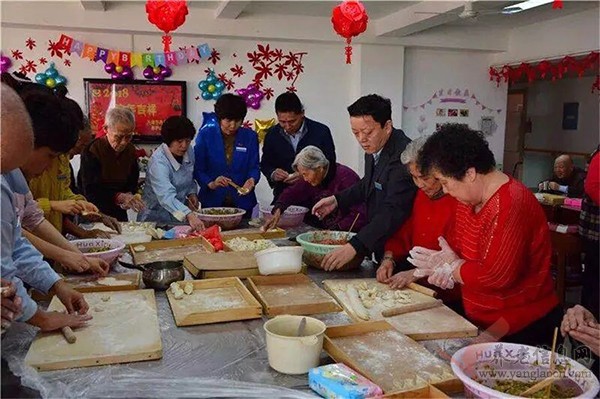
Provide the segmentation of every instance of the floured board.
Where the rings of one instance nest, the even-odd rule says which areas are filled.
[[[171,289],[167,290],[167,297],[177,326],[185,326],[260,318],[262,314],[261,306],[242,283],[238,277],[203,280],[186,280],[179,283],[183,290],[186,283],[190,283],[195,287],[191,295],[184,294],[181,299],[175,299]]]
[[[138,245],[129,245],[134,262],[137,265],[160,261],[183,261],[186,256],[196,252],[205,253],[214,252],[213,247],[201,236],[196,238],[170,240],[154,241],[149,243],[139,244],[145,248],[142,252],[137,250]]]
[[[442,306],[436,308],[428,309],[385,318],[387,322],[394,326],[397,330],[415,340],[424,340],[473,337],[478,336],[478,328],[472,324],[467,320],[446,306]]]
[[[280,228],[271,229],[267,231],[263,232],[260,228],[249,228],[245,229],[240,229],[224,231],[221,232],[221,236],[224,242],[235,237],[244,237],[251,240],[258,239],[273,239],[286,238],[286,231]]]
[[[341,305],[354,321],[359,322],[367,321],[360,317],[360,311],[354,306],[354,302],[349,298],[348,287],[354,285],[359,295],[364,291],[375,290],[371,298],[363,300],[359,298],[368,315],[368,320],[381,320],[385,318],[381,315],[382,310],[421,303],[434,302],[435,298],[407,288],[399,290],[392,290],[388,285],[379,283],[373,278],[369,279],[345,279],[327,280],[323,281],[323,286]],[[366,290],[359,288],[366,286]]]
[[[25,358],[25,363],[41,371],[54,370],[158,359],[162,357],[162,346],[155,299],[153,290],[139,290],[135,291],[117,291],[97,293],[85,293],[84,296],[90,307],[90,313],[93,317],[86,327],[74,330],[77,341],[73,344],[69,344],[60,331],[47,333],[39,333],[33,342]],[[48,310],[64,311],[64,305],[54,296]],[[102,301],[103,296],[109,300]]]
[[[338,312],[343,310],[330,295],[322,289],[307,276],[303,274],[296,274],[292,275],[254,276],[248,278],[249,288],[263,306],[264,311],[267,316],[271,317],[284,314],[297,315],[307,315],[325,313]]]
[[[454,391],[460,384],[449,364],[437,358],[418,343],[394,329],[390,324],[384,321],[378,321],[344,326],[328,327],[325,333],[324,349],[335,361],[345,363],[381,387],[385,394],[418,390],[425,388],[430,384],[442,389],[447,388]]]
[[[101,277],[89,275],[68,275],[63,277],[63,280],[67,282],[71,287],[80,292],[124,291],[129,290],[136,290],[140,288],[142,272],[137,272],[127,273],[110,274],[105,277]],[[49,300],[51,295],[44,294],[36,290],[32,290],[32,297],[36,300]]]

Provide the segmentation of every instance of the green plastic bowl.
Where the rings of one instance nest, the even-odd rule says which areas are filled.
[[[321,263],[324,257],[330,252],[344,245],[345,244],[321,244],[320,242],[327,240],[348,240],[353,237],[356,233],[350,233],[343,231],[311,231],[298,235],[295,240],[304,248],[303,261],[309,266],[321,269]],[[357,256],[341,268],[338,270],[346,270],[358,267],[362,262],[363,258]]]

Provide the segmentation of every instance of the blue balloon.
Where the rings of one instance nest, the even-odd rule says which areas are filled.
[[[212,99],[212,94],[207,91],[203,91],[201,95],[204,100],[208,100]]]
[[[45,85],[45,82],[47,78],[45,74],[43,73],[39,73],[35,75],[35,80],[38,84],[42,84]]]
[[[211,75],[207,77],[206,81],[209,83],[210,83],[214,84],[218,79],[213,75]]]
[[[213,100],[217,100],[222,94],[222,92],[220,91],[216,91],[212,93],[212,98]]]
[[[209,84],[206,80],[202,80],[204,81],[199,82],[198,86],[201,91],[206,91],[207,88]]]
[[[221,81],[220,80],[218,81],[214,84],[217,90],[217,91],[221,91],[225,88],[225,84]]]
[[[45,73],[46,77],[51,78],[55,78],[57,75],[58,77],[58,72],[55,68],[51,67],[47,69]]]
[[[66,85],[67,81],[67,80],[64,76],[58,75],[60,76],[55,77],[55,81],[57,86],[60,85]]]

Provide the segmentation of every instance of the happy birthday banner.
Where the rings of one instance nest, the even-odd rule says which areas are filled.
[[[62,33],[58,43],[59,47],[72,54],[74,53],[93,62],[101,61],[106,64],[114,63],[115,65],[132,68],[136,66],[143,68],[150,66],[153,67],[161,65],[165,67],[171,66],[175,66],[200,60],[202,58],[209,58],[212,50],[207,43],[177,51],[156,53],[127,52],[108,49],[82,42]]]
[[[413,106],[403,106],[404,111],[410,110],[415,111],[419,109],[423,109],[428,105],[432,105],[435,99],[441,103],[460,103],[465,104],[469,100],[474,100],[477,106],[484,110],[488,110],[488,112],[494,112],[500,113],[502,109],[497,109],[484,105],[477,97],[474,93],[470,93],[468,89],[463,90],[457,89],[439,89],[438,91],[434,92],[428,100],[421,104]]]

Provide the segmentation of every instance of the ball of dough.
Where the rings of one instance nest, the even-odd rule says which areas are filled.
[[[180,289],[173,292],[173,297],[178,300],[182,299],[184,294],[184,292]]]
[[[185,294],[190,295],[192,294],[194,288],[192,283],[190,282],[189,282],[185,284],[184,289]]]
[[[101,298],[102,301],[104,302],[108,302],[110,300],[110,296],[108,295],[103,295]]]
[[[178,282],[174,282],[170,284],[170,288],[173,293],[174,293],[178,290],[182,290],[181,289]]]

